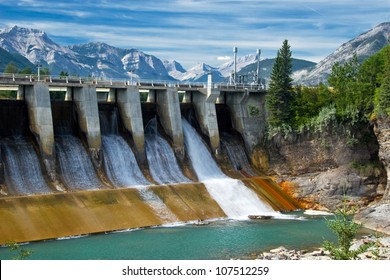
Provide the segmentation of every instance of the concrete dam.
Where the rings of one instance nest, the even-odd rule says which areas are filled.
[[[170,223],[195,221],[219,218],[246,218],[250,215],[278,216],[280,211],[289,211],[299,208],[299,204],[286,194],[269,178],[263,176],[253,168],[248,157],[264,130],[264,90],[248,87],[216,85],[209,81],[206,85],[141,83],[72,80],[64,79],[37,81],[26,78],[0,77],[0,88],[15,92],[15,99],[0,99],[0,244],[10,241],[20,242],[159,225]]]

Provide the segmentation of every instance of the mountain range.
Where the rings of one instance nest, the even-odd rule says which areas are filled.
[[[49,38],[45,32],[39,30],[15,26],[0,30],[0,73],[8,62],[13,61],[20,69],[39,64],[49,68],[50,73],[57,75],[63,70],[71,75],[88,76],[107,78],[138,78],[146,80],[173,80],[199,82],[206,82],[208,72],[213,73],[213,82],[227,82],[234,66],[233,59],[217,67],[213,67],[204,63],[200,63],[187,70],[177,61],[163,61],[156,57],[136,49],[125,49],[114,47],[102,42],[96,42],[67,46],[61,46]],[[293,59],[293,78],[297,83],[306,84],[312,84],[325,81],[331,70],[333,64],[337,61],[341,62],[348,61],[355,53],[360,61],[365,59],[385,46],[390,38],[390,23],[382,23],[369,31],[342,45],[333,53],[317,64],[306,60]],[[257,64],[257,54],[248,54],[237,59],[237,75],[243,77],[246,82],[253,82]],[[266,84],[269,79],[270,73],[275,59],[265,59],[260,62],[260,74]]]
[[[337,62],[343,63],[351,59],[355,55],[357,56],[359,63],[363,61],[380,50],[388,44],[390,40],[390,22],[385,22],[349,41],[341,45],[339,48],[317,64],[314,68],[301,71],[298,76],[295,77],[295,82],[307,85],[315,85],[321,82],[326,83],[328,77],[331,72],[333,64]]]

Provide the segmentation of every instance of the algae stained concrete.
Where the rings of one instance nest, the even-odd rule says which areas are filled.
[[[136,189],[123,189],[119,190],[110,190],[88,191],[71,193],[3,198],[0,199],[0,243],[11,241],[19,242],[39,240],[92,233],[102,232],[122,229],[143,227],[162,224],[162,222],[149,206],[140,198]]]
[[[200,183],[190,183],[188,184],[180,184],[161,186],[151,187],[155,194],[158,195],[171,211],[182,221],[201,220],[226,217],[226,215],[214,199],[210,195],[204,185]]]
[[[0,245],[8,241],[23,242],[56,238],[60,237],[102,232],[132,228],[136,228],[160,225],[164,223],[159,216],[141,197],[136,188],[87,191],[69,193],[62,193],[43,195],[12,197],[6,197],[0,198]],[[225,213],[211,197],[203,185],[199,183],[185,184],[154,186],[150,188],[182,222],[226,217]]]
[[[268,203],[274,210],[281,211],[291,211],[301,209],[301,206],[298,201],[293,198],[282,190],[271,178],[267,177],[254,177],[250,178],[242,179],[245,184],[248,187],[252,190],[257,194],[259,198]]]

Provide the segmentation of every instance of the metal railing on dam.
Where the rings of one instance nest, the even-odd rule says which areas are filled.
[[[79,87],[86,84],[95,85],[96,87],[109,88],[123,88],[129,86],[136,86],[142,89],[164,89],[169,87],[173,87],[185,91],[207,88],[209,83],[205,82],[186,82],[171,80],[153,80],[133,78],[127,79],[123,79],[113,78],[107,79],[92,77],[62,76],[57,76],[53,75],[47,76],[28,74],[10,74],[2,73],[0,76],[0,85],[6,86],[29,85],[38,82],[42,82],[48,84],[49,86],[66,87],[66,86]],[[212,88],[228,91],[240,91],[244,90],[259,91],[265,91],[265,85],[241,83],[231,84],[227,82],[216,82],[211,84]]]

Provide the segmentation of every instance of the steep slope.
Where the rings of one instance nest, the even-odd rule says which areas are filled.
[[[250,54],[237,58],[237,63],[236,67],[238,72],[242,69],[248,65],[255,63],[257,60],[257,55],[255,54]],[[220,71],[221,75],[228,78],[234,69],[234,60],[231,60],[219,66],[218,69]]]
[[[41,64],[49,69],[51,74],[57,75],[62,71],[81,76],[90,76],[108,78],[125,78],[131,75],[136,78],[147,79],[170,80],[174,80],[167,72],[161,60],[151,55],[149,55],[135,49],[123,49],[114,47],[104,43],[96,42],[65,47],[57,44],[49,38],[45,32],[38,30],[15,26],[13,27],[0,30],[0,46],[10,53],[17,53],[25,57],[33,64]]]
[[[190,69],[185,73],[183,75],[181,78],[182,81],[203,82],[207,82],[207,77],[210,72],[213,74],[213,82],[221,82],[225,80],[225,79],[218,70],[218,68],[215,68],[204,63],[199,63]]]
[[[313,62],[299,59],[292,58],[292,65],[293,77],[299,75],[303,71],[307,71],[317,65]],[[268,84],[270,77],[273,65],[274,65],[275,59],[267,59],[260,61],[260,76],[262,80],[262,83]],[[242,69],[238,72],[238,76],[245,76],[245,82],[251,83],[255,80],[255,76],[257,68],[257,63],[253,63],[248,65]]]
[[[168,60],[164,60],[163,63],[164,66],[170,76],[178,80],[182,80],[183,75],[187,72],[186,71],[180,63],[174,60],[170,61]]]
[[[308,85],[314,85],[319,83],[317,82],[326,82],[334,63],[338,62],[342,63],[349,60],[356,54],[359,61],[363,61],[373,54],[377,52],[386,45],[387,45],[390,39],[390,22],[386,22],[381,24],[353,39],[343,44],[334,52],[318,63],[316,67],[310,71],[304,76],[297,80],[297,82]]]
[[[0,72],[4,72],[4,71],[6,67],[10,62],[14,63],[19,70],[22,70],[26,68],[30,68],[33,71],[35,71],[35,65],[33,64],[27,59],[21,55],[17,53],[11,53],[7,51],[0,47]]]
[[[15,25],[14,27],[0,30],[0,47],[12,53],[17,53],[25,57],[33,64],[41,64],[44,66],[49,67],[50,72],[54,73],[58,73],[63,70],[73,73],[80,73],[82,69],[77,63],[77,58],[76,54],[67,48],[57,44],[50,39],[45,32],[39,30],[19,27]]]

